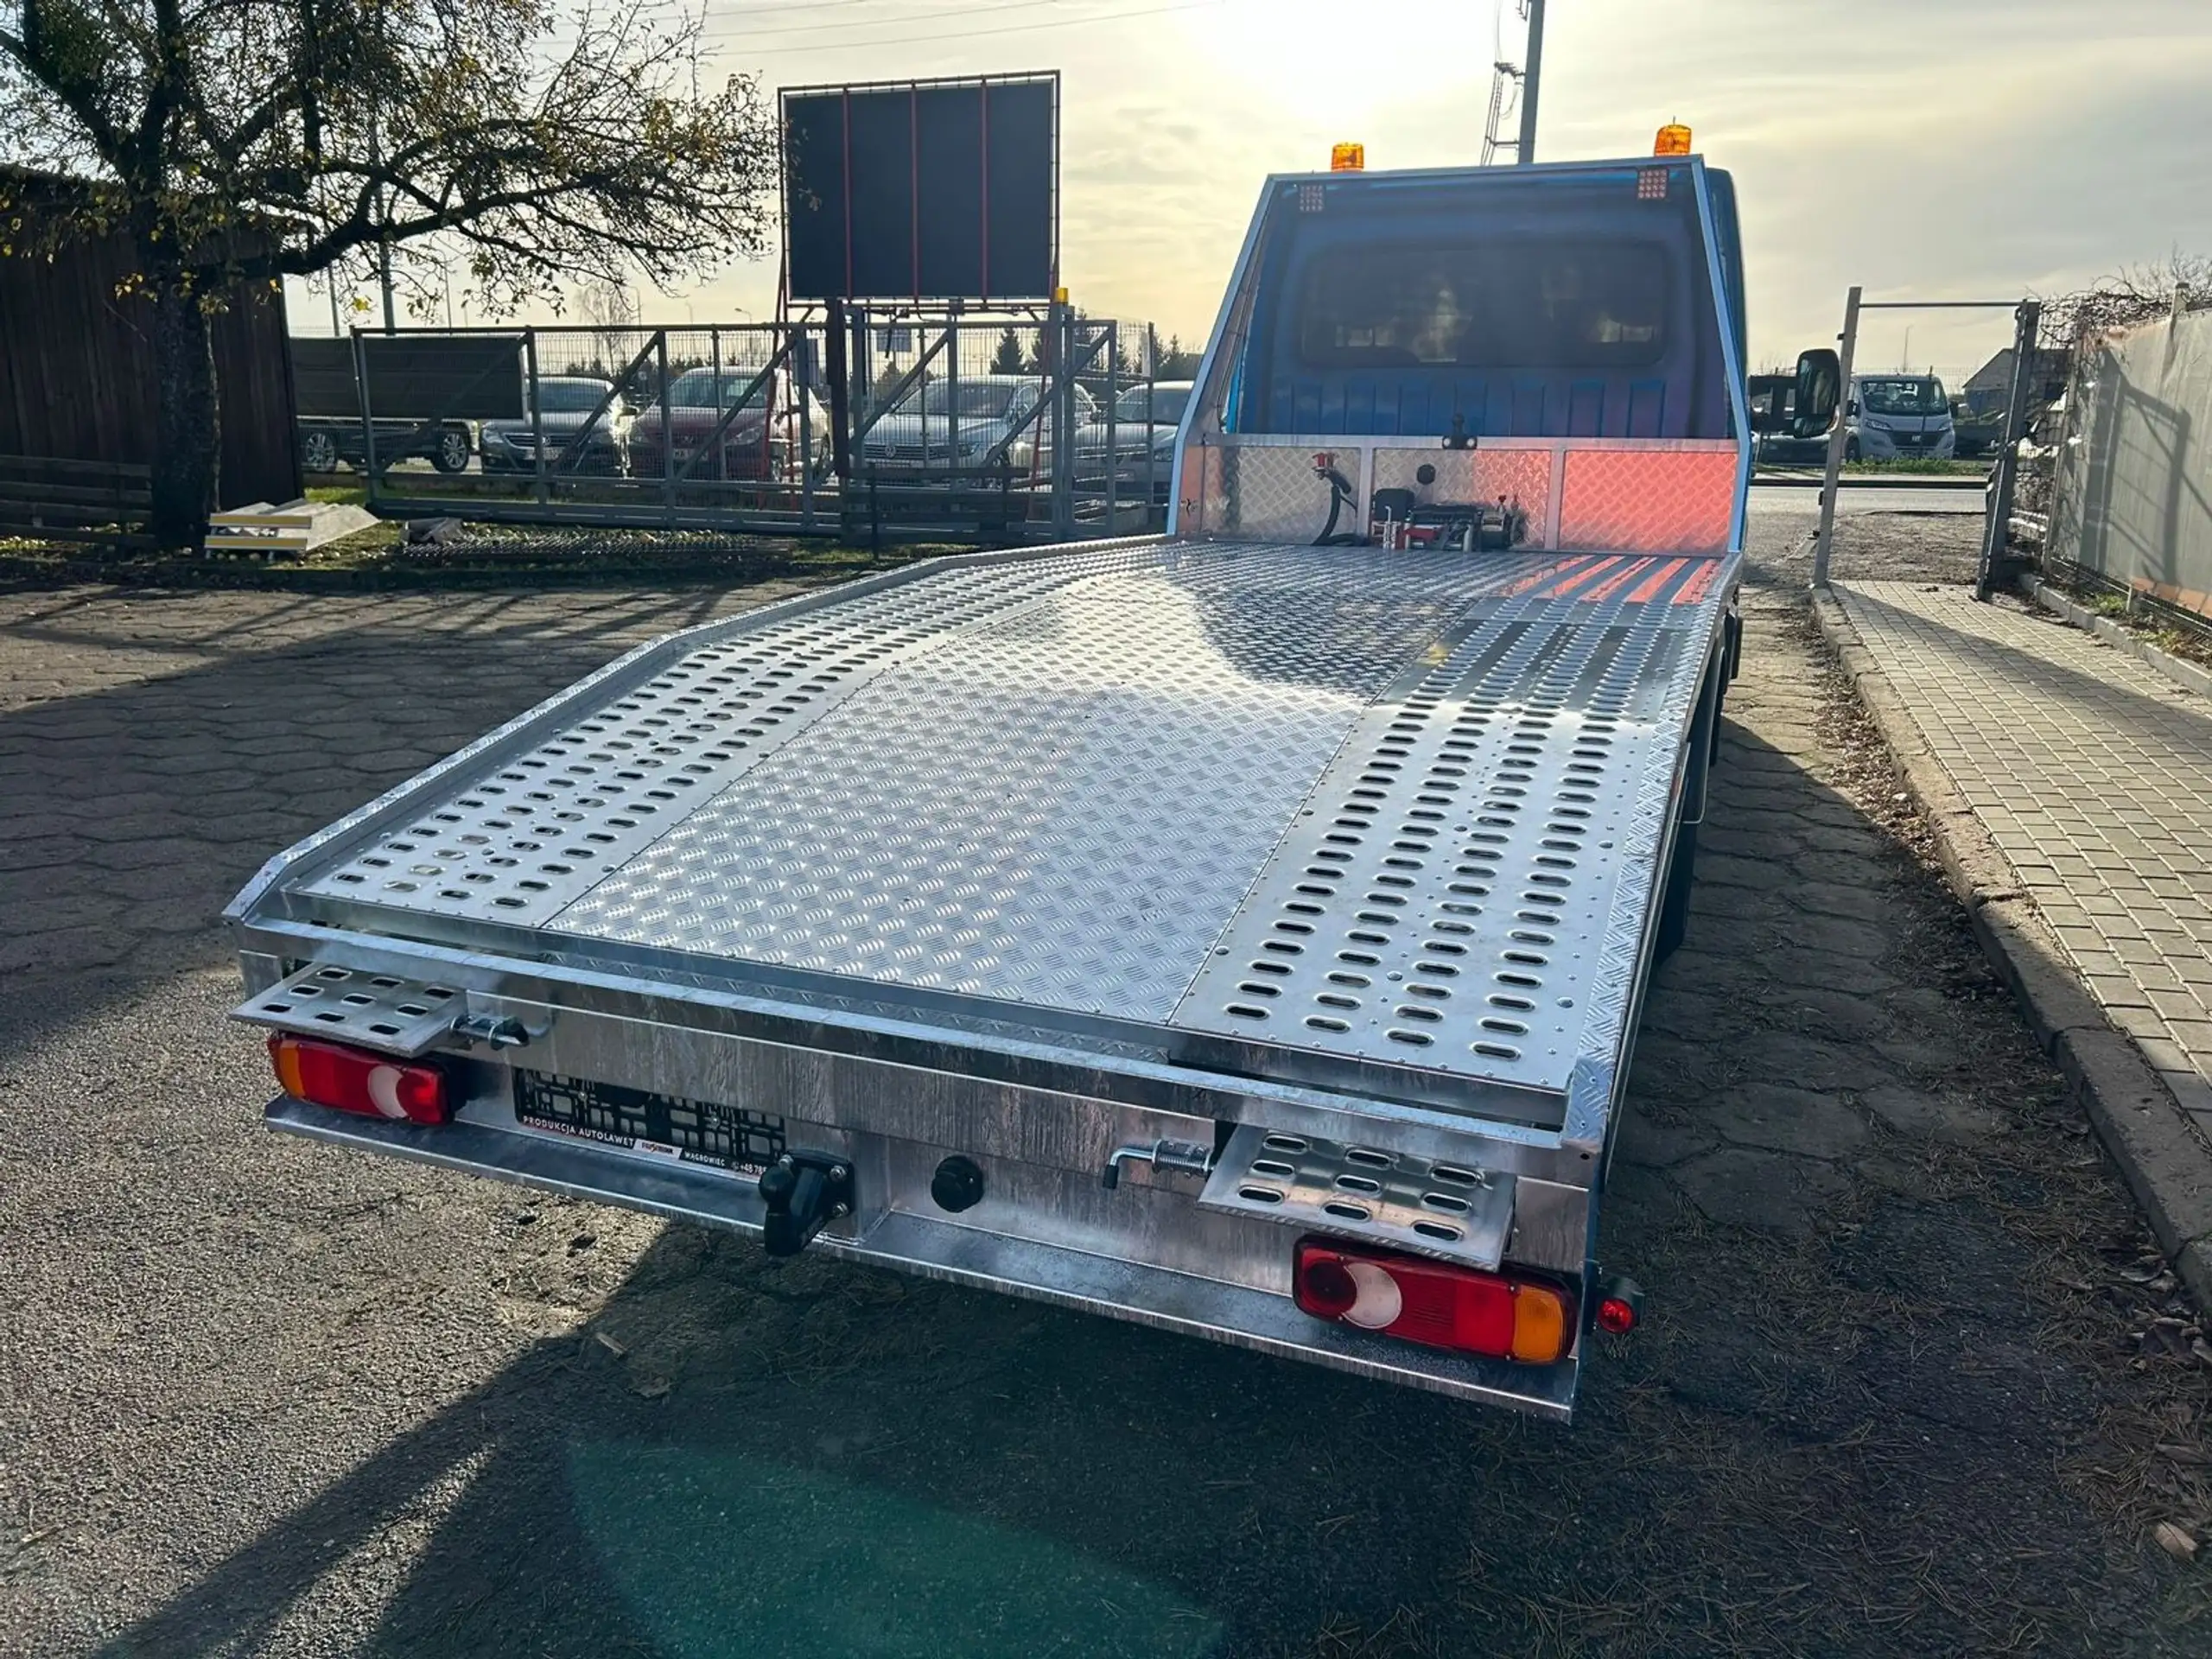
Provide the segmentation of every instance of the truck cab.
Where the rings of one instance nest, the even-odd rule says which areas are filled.
[[[1741,497],[1752,459],[1745,392],[1742,265],[1732,181],[1692,156],[1639,162],[1274,178],[1264,190],[1186,416],[1173,532],[1212,537],[1260,534],[1413,537],[1465,532],[1474,518],[1492,543],[1519,548],[1721,553],[1741,543]]]

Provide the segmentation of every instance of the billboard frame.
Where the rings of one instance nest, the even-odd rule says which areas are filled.
[[[956,310],[965,305],[1007,308],[1052,303],[1061,290],[1061,175],[1063,107],[1060,71],[1052,69],[990,74],[810,84],[778,87],[779,230],[781,239],[779,287],[786,305],[817,306],[833,297],[860,306],[887,303],[914,307],[917,312],[941,308]],[[788,105],[792,98],[844,97],[974,87],[984,94],[984,130],[982,220],[984,231],[982,293],[969,296],[924,296],[918,293],[800,296],[793,289],[791,267],[791,177]],[[1051,150],[1048,175],[1047,294],[1012,297],[990,292],[988,280],[989,206],[988,93],[994,86],[1048,86],[1051,114]],[[852,255],[850,152],[846,155],[845,238],[849,288]],[[916,162],[914,276],[919,276],[918,158]]]

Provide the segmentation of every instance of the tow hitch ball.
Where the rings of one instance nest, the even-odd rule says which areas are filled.
[[[846,1159],[820,1154],[800,1152],[785,1154],[760,1176],[758,1189],[765,1207],[764,1246],[771,1256],[797,1255],[827,1223],[851,1214],[854,1199],[851,1167]]]

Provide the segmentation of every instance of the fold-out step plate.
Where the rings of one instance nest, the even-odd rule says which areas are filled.
[[[234,1019],[304,1035],[318,1035],[407,1058],[422,1054],[448,1033],[467,1007],[461,990],[426,982],[319,963],[300,970],[276,987],[250,999],[233,1012]]]
[[[1514,1216],[1514,1176],[1422,1160],[1407,1154],[1280,1133],[1246,1124],[1236,1129],[1197,1202],[1201,1209],[1256,1216],[1487,1270],[1499,1267]]]

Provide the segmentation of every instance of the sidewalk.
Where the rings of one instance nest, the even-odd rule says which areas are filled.
[[[2182,690],[2136,658],[2007,597],[1980,606],[1963,587],[1904,582],[1840,583],[1832,591],[1860,642],[1916,727],[1923,743],[2071,961],[2106,1018],[2133,1041],[2200,1135],[2212,1141],[2212,702]]]

